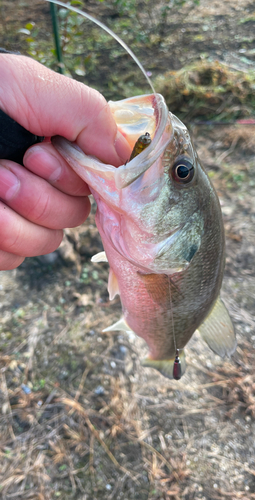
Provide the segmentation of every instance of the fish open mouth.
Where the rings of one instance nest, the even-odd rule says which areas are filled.
[[[148,132],[153,140],[153,145],[155,148],[155,139],[157,143],[164,130],[167,122],[168,110],[164,98],[159,94],[151,94],[147,95],[142,95],[118,101],[109,101],[109,105],[114,119],[119,130],[126,139],[132,149],[139,136]]]
[[[158,126],[159,116],[158,101],[157,97],[152,94],[152,95],[139,96],[115,102],[116,101],[109,101],[109,105],[114,119],[118,128],[129,144],[133,148],[135,143],[139,136],[148,132],[153,140],[157,124]]]
[[[101,162],[94,157],[84,155],[82,151],[76,144],[59,137],[52,138],[52,142],[56,148],[80,177],[90,184],[90,180],[88,178],[89,172],[107,179],[114,177],[115,186],[117,190],[121,190],[131,184],[150,168],[153,163],[159,158],[172,138],[173,130],[169,111],[163,97],[159,94],[138,96],[115,102],[111,101],[109,103],[112,113],[117,125],[118,129],[128,142],[132,148],[141,134],[149,133],[152,139],[148,147],[130,161],[123,165],[117,168],[112,165],[108,165]]]
[[[116,187],[122,189],[130,184],[135,180],[150,167],[165,149],[171,137],[171,123],[169,117],[169,112],[164,99],[160,94],[145,95],[138,96],[115,102],[110,101],[109,105],[115,121],[120,132],[126,138],[132,149],[140,135],[147,133],[150,134],[152,140],[149,146],[145,149],[137,156],[118,168],[115,175]]]

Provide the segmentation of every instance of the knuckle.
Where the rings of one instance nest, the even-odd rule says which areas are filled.
[[[50,200],[50,196],[44,193],[44,196],[40,195],[40,196],[36,203],[33,207],[30,212],[33,222],[37,223],[41,225],[47,220],[49,216]],[[33,212],[33,217],[32,215]]]

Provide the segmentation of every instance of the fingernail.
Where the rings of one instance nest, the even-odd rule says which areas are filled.
[[[20,182],[16,176],[9,170],[2,165],[0,165],[0,198],[5,199],[3,200],[9,201],[13,198],[18,191],[20,186]]]
[[[24,157],[24,161],[32,162],[32,168],[33,172],[47,180],[51,182],[55,182],[55,181],[59,180],[60,176],[62,172],[62,168],[57,158],[50,153],[45,148],[38,145],[35,145],[27,151]],[[30,168],[30,165],[27,167]]]
[[[131,152],[131,148],[128,143],[127,141],[122,134],[118,131],[117,132],[115,142],[114,144],[116,152],[123,163],[124,163],[129,159]]]

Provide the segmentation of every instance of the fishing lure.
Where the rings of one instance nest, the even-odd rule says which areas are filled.
[[[180,379],[182,375],[181,366],[181,362],[179,356],[179,349],[176,349],[176,355],[173,368],[173,377],[175,380],[179,380]]]
[[[149,133],[147,131],[144,135],[140,136],[136,142],[130,157],[129,161],[130,161],[138,155],[144,150],[151,144],[151,137]]]

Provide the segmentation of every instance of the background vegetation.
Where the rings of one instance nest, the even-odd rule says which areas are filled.
[[[209,36],[219,35],[222,23],[220,18],[213,25],[206,17],[200,30],[191,29],[187,20],[197,4],[202,9],[198,0],[173,0],[169,2],[163,1],[157,4],[149,0],[137,2],[133,0],[99,0],[92,2],[81,0],[72,0],[69,5],[86,11],[102,21],[125,41],[143,63],[157,90],[165,96],[169,109],[188,121],[195,117],[212,118],[222,120],[249,117],[253,115],[255,104],[255,70],[252,28],[255,16],[246,11],[238,20],[232,41],[226,32],[221,41],[223,46],[230,45],[231,50],[238,50],[239,58],[234,54],[231,61],[222,50],[223,57],[218,57],[220,51],[207,50],[210,41],[217,49],[218,39],[208,40]],[[49,67],[56,70],[60,69],[66,74],[93,86],[103,93],[107,99],[117,99],[134,95],[151,92],[147,82],[137,66],[118,43],[100,28],[78,14],[58,6],[58,29],[63,61],[58,65],[52,30],[45,32],[45,26],[35,21],[26,23],[16,34],[22,47],[28,54]],[[177,51],[180,39],[184,45],[183,51]],[[48,12],[48,30],[52,21]],[[44,11],[50,10],[49,5],[45,4]]]

